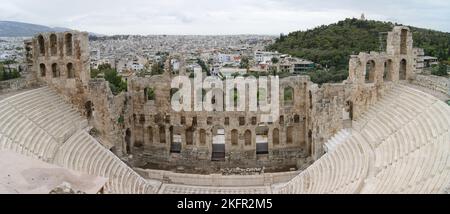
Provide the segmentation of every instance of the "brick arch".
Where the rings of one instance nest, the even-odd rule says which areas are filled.
[[[50,55],[53,56],[57,56],[57,35],[52,33],[49,38],[50,40]]]

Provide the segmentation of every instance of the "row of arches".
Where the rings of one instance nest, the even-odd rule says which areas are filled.
[[[368,60],[366,64],[365,73],[364,78],[365,76],[365,83],[374,83],[376,80],[376,76],[377,74],[376,69],[377,65],[375,61],[373,60]],[[394,66],[394,62],[390,59],[389,59],[384,62],[383,69],[384,67],[383,74],[383,81],[386,82],[392,81],[395,75]],[[398,74],[399,80],[406,80],[407,67],[407,63],[406,59],[402,59],[399,63],[398,70]]]
[[[295,103],[296,95],[294,90],[291,86],[283,87],[281,102],[286,106],[291,106]],[[220,89],[214,89],[211,103],[214,105],[221,103],[225,105],[225,96]],[[257,91],[257,95],[258,105],[263,101],[265,97],[269,97],[269,93],[265,91],[259,90],[261,91]],[[238,107],[239,93],[237,89],[238,88],[234,88],[231,93],[234,94],[230,97],[233,99],[234,107]],[[149,98],[146,100],[154,100],[154,88],[145,88],[144,92],[144,96]],[[201,95],[197,98],[199,102],[201,101],[205,101],[205,97],[207,92],[204,88],[203,90],[202,88]],[[175,88],[171,88],[170,93],[170,100],[173,96],[179,89]],[[312,109],[312,94],[309,90],[309,96],[310,106]],[[219,96],[223,96],[223,100],[220,100]],[[266,99],[270,101],[270,98]]]
[[[50,56],[57,56],[58,52],[58,47],[60,50],[66,49],[65,50],[65,55],[70,56],[72,56],[73,52],[73,37],[71,33],[68,33],[64,35],[64,46],[58,46],[58,38],[56,34],[50,34],[49,38],[50,52],[49,51]],[[39,55],[42,56],[46,56],[47,54],[48,48],[47,50],[45,39],[43,35],[39,35],[37,39],[38,41],[39,51]]]
[[[75,78],[75,74],[74,67],[73,63],[67,63],[65,67],[66,71],[67,78],[70,79]],[[61,73],[61,70],[57,63],[53,63],[51,66],[51,73],[53,78],[57,78],[60,77]],[[46,77],[47,75],[47,69],[45,64],[43,63],[41,63],[39,67],[41,77]]]

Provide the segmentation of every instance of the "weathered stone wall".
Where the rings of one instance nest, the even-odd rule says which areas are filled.
[[[413,82],[412,83],[441,93],[446,94],[450,96],[450,78],[446,77],[442,77],[430,75],[417,75]]]
[[[281,120],[271,123],[261,123],[261,114],[257,112],[243,111],[226,112],[222,111],[208,112],[204,111],[200,112],[176,112],[172,110],[170,103],[170,74],[166,74],[147,78],[135,78],[130,81],[128,90],[131,99],[133,123],[130,128],[132,135],[132,148],[143,151],[146,160],[155,163],[171,163],[175,165],[198,166],[214,165],[222,167],[235,165],[256,166],[297,165],[300,159],[305,159],[310,156],[310,143],[307,138],[306,130],[308,126],[307,116],[309,107],[308,88],[311,83],[306,76],[291,77],[280,80],[280,101],[281,107],[280,116]],[[223,128],[225,132],[225,161],[218,163],[211,163],[213,136],[218,128]],[[269,155],[256,155],[256,130],[261,125],[268,129],[268,141]],[[181,152],[176,154],[169,152],[173,134],[181,136]],[[292,88],[294,100],[285,103],[283,99],[285,88]],[[145,93],[146,88],[152,88],[155,93],[155,100],[147,100]],[[232,132],[237,132],[237,139],[234,145],[232,138]],[[192,132],[192,140],[187,140],[188,132]],[[204,143],[201,138],[200,133],[204,133]],[[278,132],[278,138],[272,134]],[[279,140],[274,142],[275,138]]]
[[[176,173],[168,171],[143,169],[135,168],[134,170],[142,176],[147,179],[158,180],[165,183],[176,184],[199,186],[218,186],[222,187],[229,186],[261,186],[274,184],[288,182],[300,173],[297,171],[290,172],[270,173],[265,173],[257,175],[236,175],[224,176],[221,174],[204,175],[194,174]]]
[[[126,94],[122,93],[116,96],[113,95],[109,87],[108,82],[102,79],[94,79],[89,82],[89,95],[85,104],[85,113],[90,125],[95,127],[97,138],[104,146],[119,154],[120,154],[127,149],[123,147],[123,138],[122,134],[125,126],[125,119]]]
[[[27,51],[27,60],[30,64],[38,81],[46,83],[48,86],[53,88],[81,110],[84,109],[84,105],[86,101],[88,84],[90,77],[88,37],[89,33],[74,31],[59,33],[42,33],[33,38],[30,42],[26,43]]]

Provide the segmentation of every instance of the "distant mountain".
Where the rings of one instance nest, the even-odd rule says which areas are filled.
[[[299,57],[308,59],[325,66],[325,65],[335,67],[339,69],[346,69],[348,63],[349,55],[364,51],[379,51],[380,47],[380,33],[391,31],[394,26],[399,24],[388,22],[369,20],[347,19],[337,23],[328,25],[324,25],[310,30],[293,32],[286,36],[282,35],[269,49]],[[414,46],[419,47],[424,49],[426,55],[434,56],[442,60],[449,60],[450,56],[450,33],[442,32],[426,29],[414,27],[410,27],[413,34]],[[384,39],[382,46],[385,45]]]
[[[0,21],[0,37],[30,37],[36,35],[37,33],[44,32],[60,32],[69,31],[72,29],[60,27],[51,27],[40,25],[11,21]],[[88,34],[93,35],[100,36],[100,34],[92,33]]]

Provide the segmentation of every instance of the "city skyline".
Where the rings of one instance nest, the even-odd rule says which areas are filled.
[[[26,0],[0,0],[2,7],[0,11],[0,20],[18,21],[55,27],[64,27],[107,35],[122,34],[151,35],[159,34],[178,35],[224,35],[247,34],[275,35],[313,28],[320,25],[333,23],[346,18],[359,18],[363,12],[367,19],[374,20],[397,22],[402,24],[448,32],[450,31],[450,18],[447,14],[450,8],[450,2],[439,0],[430,2],[414,1],[392,1],[362,2],[350,0],[340,1],[314,2],[299,0],[286,0],[276,1],[272,0],[222,1],[208,1],[204,0],[192,1],[178,0],[145,2],[130,0],[126,1],[120,0],[112,2],[103,0],[93,2],[82,0],[73,5],[67,5],[55,0],[34,1]]]

